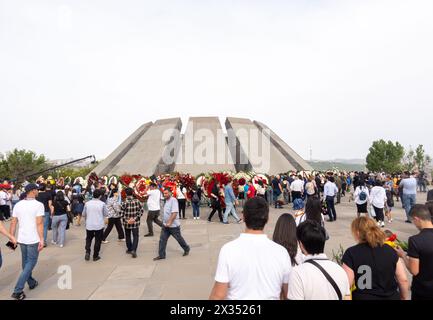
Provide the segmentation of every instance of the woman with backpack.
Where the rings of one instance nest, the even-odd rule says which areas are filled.
[[[360,217],[362,213],[368,214],[368,207],[367,209],[368,204],[369,194],[369,190],[366,186],[365,184],[365,180],[360,180],[355,190],[354,195],[355,202],[357,206],[357,216]]]
[[[51,206],[52,226],[53,237],[52,244],[55,245],[59,245],[60,249],[64,247],[65,240],[66,230],[68,223],[68,213],[70,209],[69,203],[65,200],[65,194],[61,191],[57,191],[56,195],[53,201]]]

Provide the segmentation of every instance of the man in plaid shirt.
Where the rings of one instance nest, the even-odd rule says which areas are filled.
[[[125,191],[127,197],[126,201],[121,204],[121,215],[126,235],[127,254],[131,254],[133,258],[137,258],[137,251],[139,239],[139,235],[140,219],[144,212],[144,207],[142,203],[138,200],[133,197],[133,188],[127,188]],[[131,233],[133,237],[131,242]]]

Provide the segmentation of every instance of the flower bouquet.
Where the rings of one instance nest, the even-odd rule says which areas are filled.
[[[407,252],[408,250],[408,243],[403,241],[400,241],[398,238],[397,234],[395,234],[388,230],[387,231],[386,229],[385,234],[387,237],[385,243],[393,248],[395,248],[399,247],[405,251]]]

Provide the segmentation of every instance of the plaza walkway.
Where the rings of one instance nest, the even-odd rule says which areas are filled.
[[[85,231],[84,227],[71,226],[67,233],[67,242],[63,249],[50,245],[42,251],[34,276],[39,282],[39,287],[32,291],[24,289],[28,299],[172,299],[180,300],[207,299],[213,285],[213,278],[220,248],[229,241],[239,236],[245,226],[236,224],[225,225],[215,222],[209,224],[206,220],[194,221],[190,207],[187,211],[188,220],[182,220],[182,233],[192,248],[190,256],[182,257],[182,250],[173,238],[169,240],[167,251],[167,260],[156,262],[152,260],[157,254],[159,231],[157,226],[154,238],[143,238],[147,231],[146,223],[142,223],[137,260],[125,254],[125,244],[117,241],[117,234],[114,229],[109,238],[110,243],[102,245],[101,260],[97,262],[85,262],[84,257]],[[355,203],[348,203],[348,198],[343,198],[343,202],[337,206],[338,222],[325,224],[331,237],[326,246],[326,253],[332,258],[332,250],[337,251],[341,244],[345,248],[354,244],[350,229],[350,223],[356,215]],[[9,299],[18,276],[21,264],[20,251],[12,252],[3,245],[8,241],[2,236],[3,266],[0,270],[0,300]],[[400,239],[406,241],[408,237],[417,233],[414,225],[404,223],[405,215],[400,203],[396,202],[394,221],[388,228],[397,233]],[[72,273],[72,288],[68,290],[60,290],[58,286],[59,276],[58,271],[60,266],[70,266]],[[265,232],[271,237],[278,215],[290,211],[286,205],[286,209],[271,209],[270,221]],[[210,210],[202,207],[202,219],[206,218]],[[425,195],[418,194],[418,203],[425,203]]]

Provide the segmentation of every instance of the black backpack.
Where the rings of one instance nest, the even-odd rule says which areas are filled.
[[[192,199],[192,202],[196,204],[200,202],[200,199],[197,192],[194,192]]]

